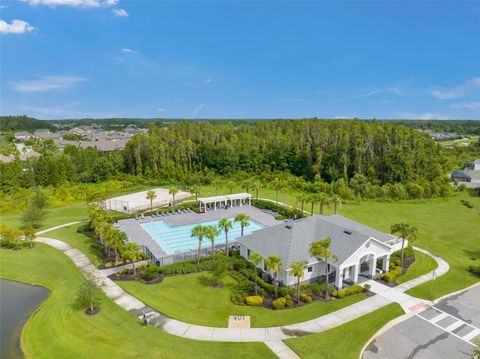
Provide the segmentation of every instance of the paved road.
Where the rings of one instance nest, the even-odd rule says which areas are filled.
[[[422,359],[436,359],[440,358],[451,359],[471,358],[473,342],[480,339],[480,307],[479,303],[480,293],[480,285],[477,286],[463,293],[446,298],[434,306],[423,311],[408,320],[404,321],[390,329],[370,343],[363,355],[363,359],[395,358]]]

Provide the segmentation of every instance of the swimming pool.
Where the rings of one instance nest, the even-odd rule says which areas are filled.
[[[182,253],[198,249],[198,239],[191,236],[192,228],[196,226],[196,223],[187,225],[175,226],[171,226],[166,222],[162,220],[158,221],[140,224],[146,231],[162,248],[168,254]],[[234,242],[236,238],[240,237],[241,233],[241,227],[239,222],[234,222],[233,218],[229,218],[232,222],[233,228],[229,230],[228,235],[229,244]],[[266,227],[256,221],[250,220],[250,225],[244,228],[244,235],[247,235],[255,231]],[[215,239],[215,245],[225,244],[225,235],[223,231]],[[208,238],[204,238],[202,242],[202,248],[211,248],[211,243]],[[219,220],[199,223],[205,226],[212,225],[218,225]]]

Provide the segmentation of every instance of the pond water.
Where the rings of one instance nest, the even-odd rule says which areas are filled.
[[[0,358],[5,359],[13,359],[24,358],[20,349],[20,339],[22,328],[29,316],[49,295],[49,291],[42,287],[34,286],[8,280],[0,279],[0,335],[1,339],[0,346]]]

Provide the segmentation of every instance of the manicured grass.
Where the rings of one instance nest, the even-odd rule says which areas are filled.
[[[48,209],[48,214],[45,220],[40,227],[39,230],[48,228],[62,224],[76,221],[88,219],[87,210],[87,206],[85,202],[78,202],[66,206]],[[16,214],[2,215],[1,218],[1,223],[5,223],[18,228],[22,226],[21,218],[23,213],[14,213]]]
[[[203,272],[167,277],[162,283],[149,285],[136,281],[121,281],[117,283],[128,292],[152,307],[169,316],[187,322],[206,326],[227,327],[229,315],[239,314],[251,316],[251,327],[266,327],[284,325],[305,321],[334,311],[364,299],[364,293],[329,302],[317,302],[298,308],[275,311],[267,308],[234,305],[230,299],[230,289],[235,283],[231,277],[226,275],[224,279],[225,288],[213,288],[210,283],[211,277],[209,273]]]
[[[262,343],[229,343],[198,341],[189,340],[168,334],[157,328],[151,327],[144,327],[134,315],[124,310],[106,297],[102,299],[101,312],[94,316],[86,316],[83,312],[74,310],[72,306],[75,300],[77,290],[84,278],[68,257],[59,251],[38,243],[34,249],[23,249],[19,251],[0,249],[1,260],[0,265],[0,277],[43,286],[51,289],[51,295],[28,321],[22,332],[22,348],[27,358],[178,358],[275,358],[272,352]]]
[[[404,313],[400,305],[396,303],[392,303],[357,319],[337,327],[321,333],[306,336],[299,338],[285,340],[284,342],[303,359],[315,358],[330,359],[358,359],[360,352],[367,341],[388,322]]]
[[[437,262],[430,256],[419,251],[415,251],[415,262],[410,265],[406,273],[398,277],[396,280],[397,283],[400,284],[416,278],[428,273],[432,271],[438,267]]]
[[[100,265],[103,261],[102,256],[102,250],[96,243],[94,239],[84,234],[77,231],[80,227],[86,226],[86,223],[80,223],[61,228],[51,231],[45,232],[42,236],[61,240],[75,247],[84,253],[90,260],[96,266]]]

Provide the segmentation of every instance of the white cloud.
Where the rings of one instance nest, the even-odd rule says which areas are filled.
[[[430,88],[429,91],[430,95],[437,99],[442,100],[447,100],[459,98],[463,97],[467,95],[476,89],[480,88],[480,77],[474,77],[469,79],[463,83],[455,87],[447,88],[449,87],[443,87],[439,86]]]
[[[32,5],[45,5],[53,7],[58,6],[86,7],[93,7],[106,6],[110,7],[116,5],[118,1],[113,2],[110,0],[20,0],[26,2]]]
[[[211,78],[207,78],[203,81],[206,83],[211,83],[212,81],[212,79]]]
[[[307,102],[307,100],[302,98],[281,98],[274,101],[277,103],[303,103]]]
[[[119,8],[114,8],[113,10],[112,8],[112,13],[117,17],[128,17],[129,15],[127,11],[123,9]]]
[[[22,20],[16,19],[15,18],[10,24],[3,20],[0,20],[0,33],[5,34],[21,34],[33,31],[35,28],[29,24],[29,23]]]
[[[12,90],[19,92],[42,92],[61,89],[71,87],[88,79],[76,76],[42,76],[35,80],[24,80],[14,81],[10,82],[10,86]]]
[[[201,104],[194,109],[192,114],[194,119],[195,118],[196,118],[199,112],[204,108],[205,104],[203,103]]]
[[[139,51],[128,48],[122,48],[121,51],[123,53],[129,54],[134,53],[139,53],[137,52]]]
[[[405,113],[400,113],[397,117],[396,115],[397,118],[406,119],[427,120],[437,119],[438,120],[445,119],[449,119],[452,117],[451,116],[439,113],[430,112],[422,113],[413,113],[407,112]]]
[[[463,103],[453,104],[452,103],[451,108],[457,109],[472,110],[480,110],[480,102],[467,102],[469,103]]]
[[[160,108],[162,107],[158,108],[155,110],[158,112],[165,112],[168,110],[165,108]]]

